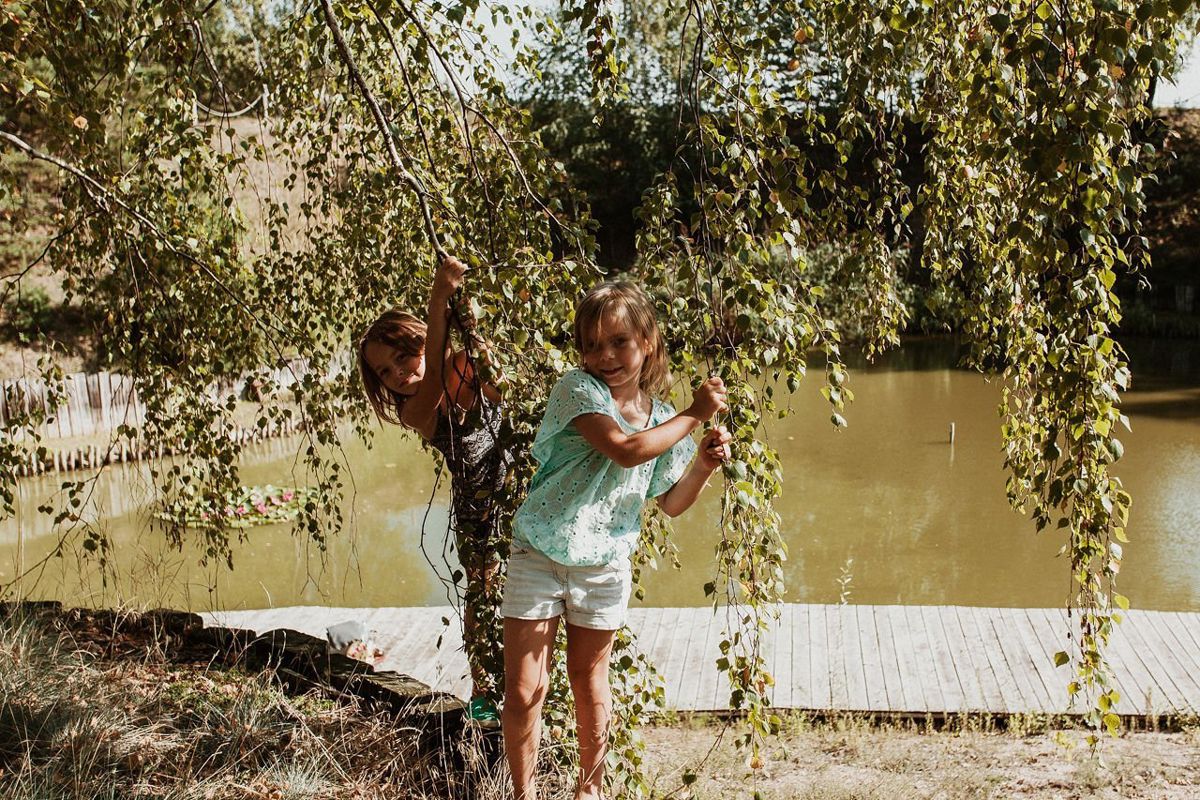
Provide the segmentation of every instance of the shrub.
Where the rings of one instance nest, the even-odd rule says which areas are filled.
[[[23,341],[32,339],[48,331],[53,325],[54,311],[52,302],[46,291],[39,286],[27,290],[19,291],[5,302],[3,308],[4,313],[3,332],[7,338]]]

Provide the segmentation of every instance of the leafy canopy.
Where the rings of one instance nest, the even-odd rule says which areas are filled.
[[[0,16],[0,138],[8,152],[55,165],[61,172],[62,223],[49,252],[69,291],[99,319],[106,354],[134,377],[148,411],[144,430],[116,434],[170,444],[183,455],[154,469],[167,509],[216,505],[239,485],[232,398],[214,390],[218,381],[249,372],[261,382],[263,425],[297,414],[306,424],[301,453],[313,490],[296,524],[319,542],[338,528],[345,467],[337,449],[347,417],[361,436],[372,436],[365,404],[342,355],[366,322],[387,305],[420,308],[439,245],[471,264],[471,306],[496,349],[495,373],[510,403],[514,447],[528,441],[552,377],[571,364],[568,332],[574,299],[601,275],[587,202],[546,148],[514,86],[539,87],[545,39],[581,43],[588,78],[559,83],[554,101],[586,107],[601,125],[618,125],[638,93],[674,107],[677,129],[670,168],[645,187],[637,222],[636,276],[659,298],[676,376],[687,383],[718,369],[731,386],[735,459],[725,468],[723,523],[709,595],[733,609],[720,660],[755,747],[776,724],[759,639],[783,594],[784,541],[771,502],[783,486],[777,453],[758,435],[782,387],[795,391],[814,347],[825,354],[824,392],[836,426],[852,396],[834,325],[804,254],[834,242],[849,256],[838,264],[863,290],[835,307],[867,331],[871,352],[894,345],[904,312],[897,291],[897,260],[920,232],[919,264],[975,347],[976,362],[1003,365],[1002,425],[1010,497],[1038,526],[1059,528],[1075,584],[1068,602],[1080,611],[1069,659],[1093,705],[1091,723],[1115,730],[1117,696],[1102,651],[1125,599],[1116,593],[1130,499],[1109,469],[1121,454],[1119,398],[1131,375],[1113,331],[1121,312],[1112,284],[1144,257],[1137,225],[1152,146],[1141,135],[1150,88],[1173,69],[1177,45],[1195,20],[1191,0],[817,2],[790,0],[660,2],[657,25],[635,4],[566,0],[550,19],[524,6],[470,2],[207,3],[17,2]],[[37,442],[37,411],[0,430],[0,485],[11,514],[15,468]],[[85,512],[86,480],[73,485],[53,512],[64,521],[63,548],[80,539],[103,559],[109,544]],[[613,747],[618,779],[637,791],[636,747]],[[636,680],[618,710],[623,721],[646,709],[652,697]],[[296,354],[309,361],[285,386],[272,383],[269,368]],[[229,558],[228,530],[200,527],[210,557]],[[234,111],[260,96],[268,100],[238,122],[203,110]],[[910,136],[921,141],[920,174],[903,157]],[[621,679],[637,673],[634,658],[618,657]],[[656,40],[674,59],[631,47]],[[665,550],[649,525],[647,553]],[[177,519],[167,531],[177,542],[187,531]]]

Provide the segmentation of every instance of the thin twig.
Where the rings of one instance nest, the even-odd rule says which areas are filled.
[[[400,3],[399,7],[417,29],[448,78],[460,105],[464,139],[473,161],[474,152],[469,140],[469,129],[468,112],[476,117],[491,133],[504,149],[527,195],[550,222],[562,228],[553,212],[543,201],[533,188],[523,167],[511,143],[487,113],[469,101],[457,76],[445,55],[435,42],[424,24],[412,10]],[[580,254],[584,255],[584,249],[576,236],[574,244]]]
[[[16,273],[0,276],[0,280],[9,283],[0,294],[0,305],[5,304],[12,290],[20,285],[23,278],[39,264],[43,261],[55,244],[74,233],[81,225],[97,212],[93,211],[84,215],[68,228],[62,230],[48,240],[38,256]]]
[[[172,238],[143,213],[107,189],[94,178],[78,167],[62,159],[37,149],[21,138],[5,131],[0,131],[0,139],[8,142],[34,159],[45,161],[72,175],[78,179],[87,193],[105,211],[109,203],[115,205],[143,226],[173,254],[201,270],[235,301],[241,303],[235,292],[200,259],[191,253],[177,246]],[[258,325],[267,327],[256,315],[250,314]],[[278,326],[277,330],[283,331],[283,326]]]
[[[401,181],[408,184],[415,193],[421,212],[427,235],[439,261],[448,255],[442,246],[433,222],[428,200],[430,194],[418,178],[404,167],[386,119],[372,91],[365,81],[350,51],[337,20],[330,0],[322,0],[322,6],[327,23],[344,64],[370,110],[382,137],[393,168]]]

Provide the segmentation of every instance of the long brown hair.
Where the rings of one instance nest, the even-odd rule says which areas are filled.
[[[587,292],[576,308],[574,326],[575,345],[581,356],[584,351],[584,338],[587,334],[594,339],[598,336],[602,322],[606,316],[615,316],[625,321],[634,332],[650,345],[650,352],[643,363],[639,379],[639,388],[651,395],[658,395],[665,389],[668,382],[668,362],[664,340],[658,327],[654,306],[648,295],[638,286],[630,282],[620,281],[600,284]]]
[[[389,390],[367,362],[365,355],[367,344],[378,343],[397,349],[406,358],[424,353],[426,334],[426,324],[411,314],[393,308],[381,314],[368,328],[358,342],[358,365],[365,392],[374,411],[381,420],[402,425],[401,414],[407,397]]]

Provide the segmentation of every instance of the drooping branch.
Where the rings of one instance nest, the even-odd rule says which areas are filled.
[[[79,181],[90,198],[101,208],[108,211],[110,203],[132,218],[163,244],[169,252],[198,269],[214,282],[219,288],[239,305],[244,305],[241,299],[220,277],[213,272],[210,266],[190,252],[178,246],[173,238],[146,215],[106,188],[98,181],[82,169],[58,157],[40,150],[16,135],[0,130],[0,138],[32,158],[46,162],[71,175]],[[283,326],[277,322],[271,327],[255,314],[249,313],[250,317],[268,334],[283,332]]]
[[[342,60],[348,71],[352,80],[370,109],[384,143],[392,167],[399,179],[410,186],[416,196],[430,243],[439,261],[447,256],[434,225],[429,204],[430,194],[421,181],[403,165],[386,119],[372,91],[363,77],[347,44],[333,9],[331,0],[322,0],[324,15]]]
[[[475,149],[471,142],[469,116],[484,125],[503,149],[510,165],[528,197],[557,231],[564,231],[565,227],[534,188],[509,137],[480,105],[471,101],[448,56],[434,39],[426,25],[412,9],[404,4],[399,4],[398,8],[415,28],[451,84],[459,109],[455,116],[463,138],[463,143],[483,190],[487,193],[487,184],[476,163]],[[378,21],[399,65],[403,69],[398,47],[375,4],[368,1],[368,6]],[[577,240],[573,245],[582,257],[585,249]],[[450,114],[449,101],[443,98]],[[488,201],[489,214],[493,204]]]

